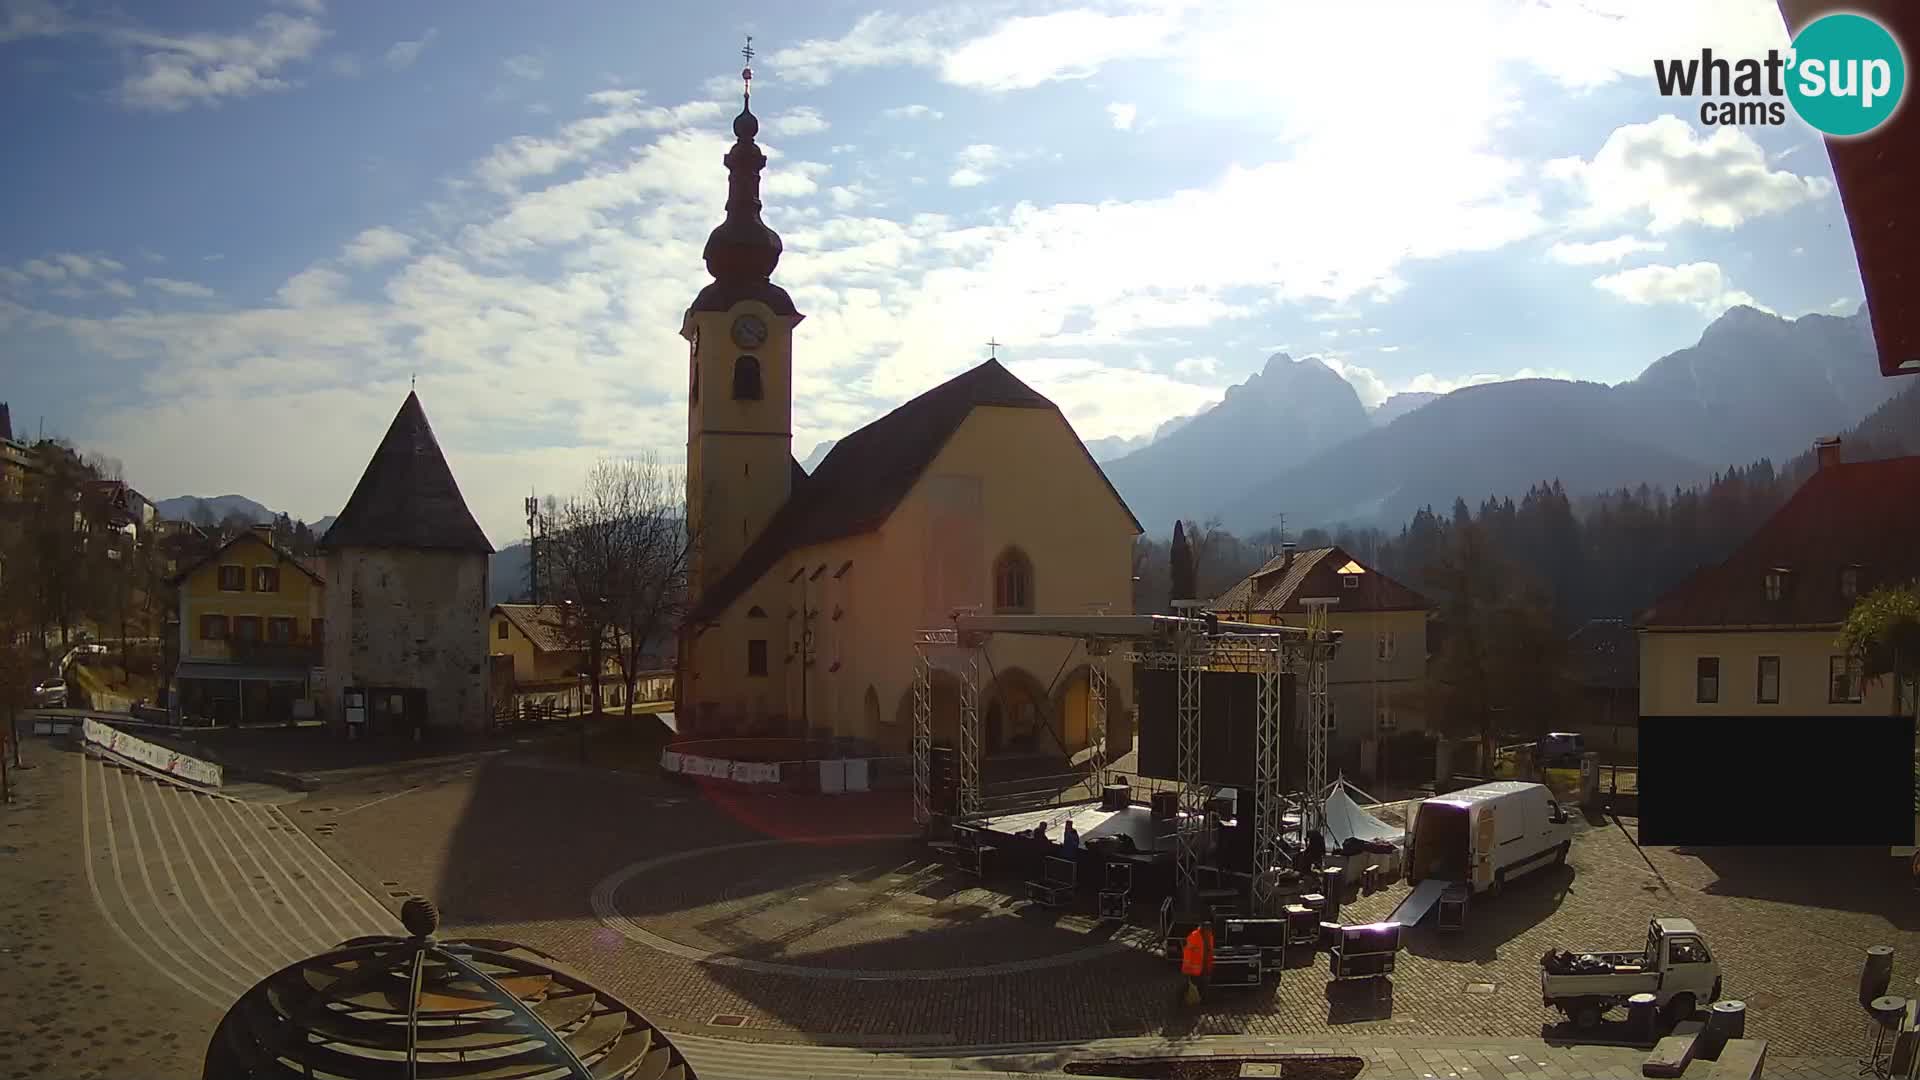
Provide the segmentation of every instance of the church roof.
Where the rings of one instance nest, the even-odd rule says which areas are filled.
[[[1020,380],[996,360],[989,360],[913,399],[839,441],[809,477],[795,465],[795,482],[791,496],[737,563],[698,602],[689,618],[698,622],[716,617],[790,552],[803,547],[869,532],[883,524],[973,410],[984,406],[1051,410],[1059,416],[1058,406]],[[1085,459],[1125,511],[1125,502],[1080,443]],[[1136,532],[1141,530],[1137,519],[1127,510]]]
[[[410,392],[375,452],[347,504],[320,542],[322,549],[361,547],[443,550],[492,554],[494,549],[468,509],[415,393]]]

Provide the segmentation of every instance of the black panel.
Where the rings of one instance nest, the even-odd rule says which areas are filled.
[[[1915,720],[1901,717],[1782,717],[1682,716],[1639,719],[1639,839],[1642,844],[1664,846],[1901,846],[1915,843]]]
[[[1251,789],[1254,783],[1255,735],[1257,724],[1257,679],[1249,673],[1206,672],[1201,675],[1201,782],[1215,786]],[[1141,669],[1135,682],[1140,709],[1139,766],[1142,775],[1165,779],[1177,778],[1177,674],[1171,670]],[[1282,762],[1290,759],[1289,747],[1297,741],[1292,732],[1296,708],[1294,676],[1282,675],[1280,682],[1280,722],[1283,733]]]

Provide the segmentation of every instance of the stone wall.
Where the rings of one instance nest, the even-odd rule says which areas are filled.
[[[481,554],[415,550],[350,548],[326,554],[326,633],[324,715],[333,723],[343,722],[341,691],[350,686],[425,689],[430,728],[480,730],[489,724],[486,668],[488,647],[487,558]]]

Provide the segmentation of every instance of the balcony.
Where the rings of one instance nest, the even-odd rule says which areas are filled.
[[[305,639],[284,643],[232,639],[220,640],[197,640],[190,641],[186,659],[196,661],[226,662],[260,668],[305,669],[321,665],[322,650],[316,643]]]

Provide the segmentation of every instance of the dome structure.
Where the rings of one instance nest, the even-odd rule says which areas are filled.
[[[692,1080],[696,1075],[673,1044],[632,1009],[543,953],[510,942],[482,939],[439,941],[434,935],[439,918],[430,902],[414,897],[401,910],[408,937],[361,937],[274,973],[245,993],[223,1018],[207,1049],[203,1080],[328,1077],[351,1080],[485,1077],[500,1080]]]

